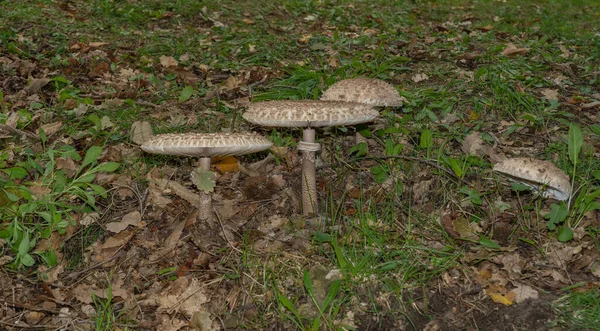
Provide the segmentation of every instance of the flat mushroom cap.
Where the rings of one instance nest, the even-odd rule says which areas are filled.
[[[343,101],[363,103],[375,106],[392,107],[398,107],[402,105],[403,101],[398,92],[393,86],[382,80],[359,77],[361,78],[348,79],[342,80],[333,84],[325,91],[320,99],[322,100]]]
[[[539,190],[545,186],[544,196],[553,198],[559,200],[568,200],[571,195],[571,186],[569,177],[560,169],[555,166],[552,162],[529,158],[511,158],[495,164],[493,170],[509,176],[513,180],[521,182],[526,185],[531,186]]]
[[[185,133],[183,134],[163,134],[154,136],[145,142],[141,147],[144,151],[148,153],[170,155],[207,157],[216,156],[242,155],[257,152],[267,149],[272,146],[272,143],[264,137],[256,133]]]
[[[352,125],[372,121],[378,116],[378,112],[370,105],[349,102],[331,101],[305,100],[282,100],[278,101],[267,101],[251,103],[247,110],[243,115],[243,118],[252,123],[263,126],[284,127],[318,127]]]

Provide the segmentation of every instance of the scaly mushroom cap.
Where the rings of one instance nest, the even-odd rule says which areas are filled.
[[[251,103],[246,112],[243,114],[243,118],[252,123],[263,126],[284,127],[318,127],[352,125],[371,121],[378,116],[378,112],[370,105],[349,102],[329,101],[307,100],[299,100],[295,101],[287,100],[269,101]]]
[[[163,134],[154,136],[144,143],[141,147],[145,152],[156,154],[205,157],[218,156],[241,155],[257,152],[267,149],[272,146],[272,143],[264,137],[256,133],[186,133],[182,134]]]
[[[321,100],[340,101],[354,102],[367,104],[375,106],[392,107],[398,107],[402,105],[403,100],[396,89],[391,85],[384,81],[378,79],[374,79],[359,77],[361,78],[348,79],[342,80],[330,86],[322,95]]]
[[[571,186],[569,177],[562,170],[558,168],[552,163],[548,161],[540,160],[529,158],[511,158],[495,164],[493,170],[509,176],[513,180],[538,190],[545,188],[543,196],[552,198],[563,201],[568,200],[571,194]]]

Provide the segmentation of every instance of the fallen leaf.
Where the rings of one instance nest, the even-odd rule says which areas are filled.
[[[43,78],[35,79],[35,78],[31,80],[29,85],[25,88],[25,91],[26,95],[30,95],[34,94],[38,92],[46,85],[52,80],[47,78]]]
[[[143,223],[141,219],[141,215],[139,211],[134,211],[124,216],[121,221],[117,222],[110,222],[105,225],[107,230],[114,233],[118,233],[126,229],[130,225],[134,226],[139,227],[143,225]]]
[[[90,225],[100,219],[100,215],[98,213],[92,212],[94,213],[89,213],[87,214],[81,219],[80,224],[84,226],[86,226]]]
[[[429,78],[426,74],[422,73],[420,73],[411,77],[411,78],[415,83],[419,83],[419,82],[428,80]]]
[[[223,157],[214,157],[212,161],[211,162],[211,166],[215,168],[218,172],[222,173],[231,172],[235,172],[239,171],[239,166],[238,162],[236,158],[232,156],[225,156]]]
[[[103,116],[101,119],[101,129],[103,130],[114,126],[114,125],[111,120],[108,116]]]
[[[516,294],[515,298],[515,302],[517,303],[521,303],[527,300],[528,299],[538,299],[539,295],[538,291],[533,288],[530,286],[521,283],[517,283],[515,284],[516,288],[510,291]]]
[[[465,137],[462,143],[461,147],[462,151],[466,154],[479,156],[479,155],[483,154],[483,149],[484,145],[483,141],[479,132],[475,131]]]
[[[514,45],[512,44],[508,44],[508,45],[501,53],[501,54],[509,57],[513,57],[519,55],[523,55],[529,52],[531,50],[528,48],[518,48]]]
[[[137,144],[141,145],[153,136],[152,128],[149,122],[145,121],[137,121],[132,124],[130,131],[130,136],[132,141]]]
[[[50,136],[54,134],[61,128],[63,122],[59,121],[57,122],[56,122],[45,124],[39,127],[45,132],[46,136]]]
[[[159,59],[162,66],[166,68],[175,67],[179,66],[178,65],[177,59],[176,61],[175,58],[171,56],[166,56],[162,55]]]
[[[571,52],[564,46],[563,45],[559,45],[559,48],[561,51],[562,52],[561,57],[565,58],[569,58],[571,56]]]
[[[107,42],[91,42],[90,41],[89,46],[93,48],[97,48],[111,44]]]
[[[504,304],[502,305],[508,306],[512,305],[516,297],[516,293],[512,291],[507,291],[505,287],[501,285],[492,284],[484,291],[494,302]]]
[[[108,238],[104,243],[99,246],[101,250],[118,247],[125,245],[133,236],[136,232],[132,230],[127,230],[119,233],[114,236]]]
[[[545,88],[540,91],[544,98],[548,99],[549,100],[559,100],[559,94],[558,90]]]

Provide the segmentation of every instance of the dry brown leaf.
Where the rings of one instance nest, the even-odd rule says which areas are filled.
[[[414,83],[419,83],[419,82],[428,80],[429,78],[426,74],[422,73],[420,73],[411,77]]]
[[[167,239],[165,240],[164,249],[168,251],[173,249],[174,248],[175,248],[181,237],[181,235],[185,227],[187,221],[186,218],[175,225],[171,233]]]
[[[501,54],[509,57],[513,57],[519,55],[523,55],[529,52],[531,50],[528,48],[518,48],[514,45],[512,44],[508,44],[508,45],[501,53]]]
[[[175,311],[179,311],[185,314],[190,319],[194,312],[203,311],[203,304],[209,302],[203,285],[199,280],[195,279],[190,280],[186,277],[180,277],[172,283],[170,287],[166,288],[159,296],[159,306],[156,311],[162,311],[170,313]]]
[[[132,124],[130,132],[130,136],[132,141],[137,144],[141,145],[153,136],[153,132],[150,123],[146,121],[137,121]]]
[[[515,302],[517,303],[521,303],[528,299],[538,299],[539,295],[538,291],[533,288],[530,286],[520,283],[515,283],[516,288],[510,291],[516,294],[515,298]]]
[[[187,201],[193,206],[198,206],[199,200],[199,195],[190,190],[184,186],[174,181],[168,181],[168,187],[177,195]]]
[[[38,92],[46,85],[52,80],[48,78],[44,78],[34,79],[36,78],[32,79],[30,83],[24,90],[26,94],[26,95],[30,95],[34,94]]]
[[[93,48],[97,48],[111,44],[107,42],[91,42],[90,41],[89,46]]]
[[[166,68],[175,67],[179,66],[178,65],[177,59],[176,61],[175,58],[171,56],[166,56],[162,55],[159,59],[162,66]]]
[[[55,122],[42,125],[40,127],[44,132],[47,135],[45,136],[50,136],[54,134],[61,128],[62,124],[61,120],[57,122]]]
[[[130,213],[129,213],[124,216],[121,221],[117,222],[110,222],[105,225],[107,230],[114,233],[118,233],[126,229],[130,224],[136,227],[140,227],[144,225],[141,219],[141,215],[139,211],[135,211]]]
[[[544,90],[543,88],[540,92],[543,96],[545,98],[549,100],[559,100],[559,94],[558,90],[545,88]]]
[[[561,51],[562,52],[561,57],[565,58],[569,58],[571,55],[571,53],[568,48],[567,48],[563,45],[559,45],[559,48]]]
[[[84,226],[87,226],[95,222],[99,219],[100,219],[100,215],[98,213],[92,212],[94,213],[89,213],[87,214],[81,219],[80,224]]]
[[[479,155],[483,154],[484,143],[479,132],[475,131],[465,137],[462,143],[461,147],[462,151],[466,154],[479,156]]]
[[[31,191],[38,200],[42,200],[43,196],[48,194],[52,191],[51,188],[44,186],[44,184],[39,182],[34,182],[28,187],[29,191]]]
[[[126,230],[119,233],[114,236],[108,238],[104,243],[100,245],[100,249],[102,250],[119,247],[124,245],[132,238],[136,231],[132,230]]]

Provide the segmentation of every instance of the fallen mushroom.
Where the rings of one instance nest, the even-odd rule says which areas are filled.
[[[347,79],[337,82],[330,86],[322,95],[321,100],[328,101],[342,101],[362,103],[374,106],[385,107],[397,107],[402,106],[404,100],[393,86],[382,80],[360,77],[359,78]]]
[[[316,188],[315,165],[316,152],[320,149],[320,145],[315,142],[315,127],[340,126],[357,124],[371,121],[378,116],[378,112],[371,106],[357,103],[332,101],[301,100],[299,101],[268,101],[252,103],[243,115],[246,120],[257,125],[277,127],[303,127],[303,140],[298,143],[298,149],[303,152],[302,165],[302,181],[303,215],[309,215],[314,214],[318,203]]]
[[[493,170],[507,176],[511,180],[520,183],[529,187],[535,191],[542,191],[542,195],[548,198],[552,198],[563,201],[568,200],[571,195],[571,185],[569,177],[562,170],[558,168],[551,162],[547,161],[529,158],[512,158],[500,162],[494,165]]]
[[[268,149],[272,144],[269,140],[256,133],[186,133],[182,134],[163,134],[154,136],[145,142],[141,147],[146,153],[195,157],[200,157],[199,170],[192,173],[201,176],[204,174],[214,174],[210,171],[211,157],[216,156],[231,156],[248,154]],[[204,189],[200,188],[199,201],[199,207],[198,220],[210,220],[212,216],[212,198],[210,193],[212,189]]]

